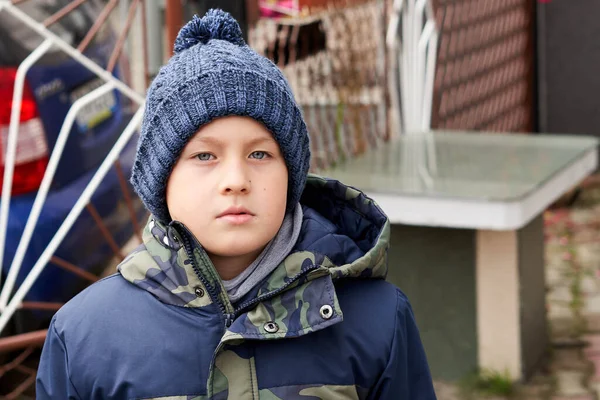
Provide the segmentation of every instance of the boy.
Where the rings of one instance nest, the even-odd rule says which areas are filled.
[[[54,316],[43,351],[36,384],[39,399],[361,399],[435,400],[429,369],[407,297],[385,280],[389,225],[386,215],[365,195],[338,182],[307,175],[310,158],[307,129],[286,80],[274,64],[250,49],[243,41],[238,23],[224,11],[211,10],[201,19],[196,17],[182,29],[175,44],[176,54],[160,72],[149,89],[138,151],[132,174],[132,184],[152,215],[144,231],[144,243],[119,266],[120,273],[107,278],[79,294]]]

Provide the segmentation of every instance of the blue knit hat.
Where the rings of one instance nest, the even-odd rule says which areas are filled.
[[[279,69],[269,60],[258,54],[245,44],[238,22],[228,13],[213,8],[202,19],[196,16],[181,29],[175,43],[175,54],[160,71],[148,90],[146,105],[136,157],[133,167],[131,181],[135,190],[151,213],[160,221],[167,223],[172,221],[166,203],[166,184],[172,169],[186,144],[201,127],[219,117],[231,115],[251,117],[265,125],[279,145],[288,168],[288,210],[292,208],[299,200],[305,184],[310,162],[309,138],[304,120],[287,81]]]

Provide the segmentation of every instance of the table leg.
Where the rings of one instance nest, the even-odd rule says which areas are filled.
[[[514,380],[521,380],[531,371],[547,349],[548,340],[546,324],[543,231],[543,219],[539,217],[518,231],[499,231],[479,230],[476,235],[476,285],[478,360],[478,366],[500,372],[507,371]]]
[[[491,368],[498,372],[508,371],[516,381],[531,373],[546,350],[548,343],[545,304],[543,222],[540,216],[518,231],[481,231],[435,227],[424,227],[393,224],[390,243],[388,280],[400,287],[408,296],[412,304],[433,375],[435,379],[458,380],[481,367]]]

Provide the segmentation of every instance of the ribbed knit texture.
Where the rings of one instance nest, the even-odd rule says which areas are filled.
[[[279,144],[289,172],[288,189],[288,210],[292,210],[299,200],[305,184],[310,162],[309,138],[303,117],[285,77],[271,61],[258,54],[244,43],[239,25],[231,15],[221,10],[211,10],[202,18],[195,17],[182,28],[175,43],[175,54],[166,65],[162,67],[148,90],[146,105],[136,157],[132,172],[131,183],[149,211],[160,221],[167,223],[171,221],[166,202],[166,186],[169,175],[184,147],[199,128],[217,118],[230,115],[248,116],[264,124]]]

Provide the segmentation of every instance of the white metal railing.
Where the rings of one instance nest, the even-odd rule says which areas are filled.
[[[49,30],[41,23],[33,19],[8,0],[0,0],[0,12],[8,13],[40,35],[44,40],[18,67],[14,90],[5,161],[5,167],[0,210],[0,269],[1,271],[6,237],[12,181],[14,170],[17,139],[26,72],[52,47],[58,48],[106,82],[105,84],[77,100],[72,106],[63,122],[58,138],[51,155],[44,176],[28,218],[25,228],[9,270],[6,281],[0,295],[0,331],[1,333],[72,226],[127,143],[139,127],[143,113],[144,97],[73,47]],[[101,96],[115,89],[138,104],[138,109],[125,129],[90,181],[48,245],[12,298],[10,298],[27,249],[29,245],[65,145],[72,127],[78,114],[83,107]]]
[[[392,8],[386,38],[386,44],[390,60],[388,72],[388,87],[396,120],[396,126],[401,126],[404,133],[422,133],[430,130],[433,98],[433,86],[437,56],[438,32],[433,7],[431,0],[393,0]]]
[[[114,163],[125,146],[139,127],[143,114],[143,107],[139,107],[129,123],[120,137],[88,184],[60,227],[15,294],[0,315],[0,332],[4,329],[9,320],[17,309],[28,292],[33,285],[64,238],[78,217],[85,206],[90,200],[93,194],[107,173]]]
[[[410,176],[415,177],[412,181],[416,185],[432,188],[433,176],[437,174],[437,162],[435,146],[431,132],[431,120],[435,72],[437,56],[438,32],[433,7],[431,0],[393,0],[391,13],[386,36],[386,46],[388,50],[389,60],[387,75],[391,107],[391,125],[404,134],[417,134],[423,136],[423,140],[411,141],[411,146],[404,146],[401,158],[403,169]]]
[[[80,98],[73,104],[68,113],[62,126],[48,163],[46,170],[26,223],[23,233],[14,257],[2,291],[0,294],[0,308],[5,308],[8,301],[9,293],[13,290],[15,282],[19,273],[34,230],[43,206],[50,188],[51,183],[73,125],[80,110],[88,104],[108,93],[115,88],[113,83],[107,83],[102,86]]]
[[[12,108],[10,117],[8,139],[6,145],[6,151],[1,201],[0,210],[0,271],[2,270],[6,233],[8,221],[8,214],[11,197],[12,186],[17,144],[17,136],[20,124],[20,118],[23,93],[26,75],[29,70],[52,46],[52,40],[46,39],[42,44],[35,49],[20,65],[17,70],[13,92]]]

